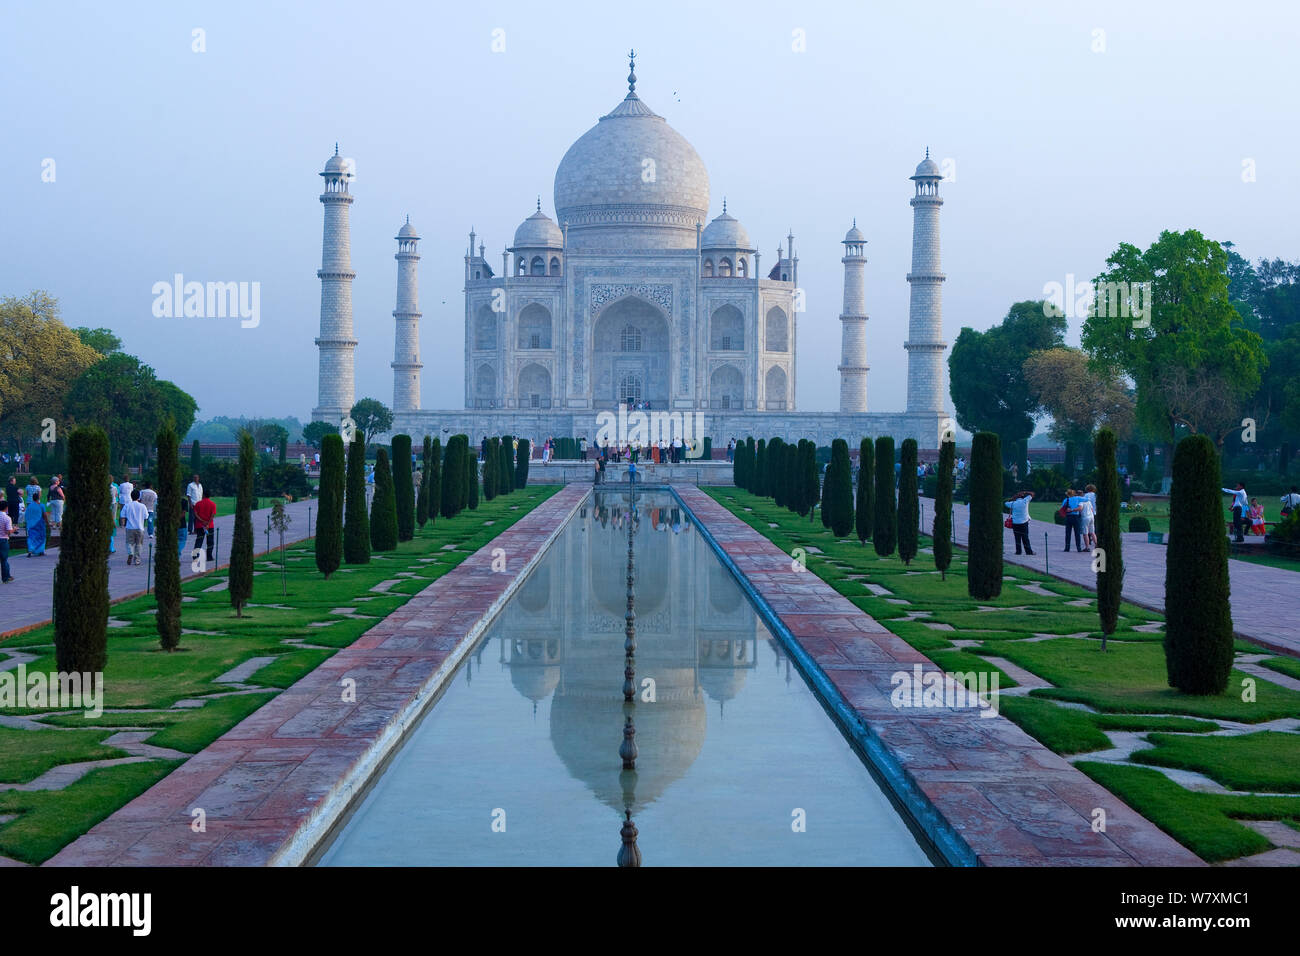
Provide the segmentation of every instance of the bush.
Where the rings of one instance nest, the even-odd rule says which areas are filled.
[[[317,521],[315,545],[315,563],[326,579],[341,565],[343,542],[343,505],[346,486],[343,440],[339,434],[326,434],[321,441],[321,467],[319,497],[319,513]]]
[[[903,441],[901,448],[898,494],[898,549],[900,558],[907,566],[916,555],[919,545],[919,505],[917,487],[918,448],[915,439],[908,438]]]
[[[363,431],[358,428],[348,449],[346,480],[343,549],[344,561],[349,564],[368,564],[371,556],[369,521],[366,504],[365,459],[365,440]]]
[[[442,499],[442,484],[443,480],[442,457],[443,453],[440,438],[434,437],[429,444],[429,458],[427,468],[429,491],[429,500],[428,519],[430,526],[435,525],[440,512]]]
[[[767,474],[767,441],[761,438],[757,441],[756,448],[754,485],[754,494],[765,497],[768,493],[765,480]]]
[[[441,491],[440,514],[445,520],[453,517],[461,511],[462,491],[465,479],[465,464],[464,460],[467,438],[463,435],[454,435],[449,439],[443,459],[441,471],[442,487]]]
[[[395,489],[387,452],[382,446],[377,452],[375,471],[375,491],[372,499],[370,518],[370,538],[373,551],[391,551],[396,549],[398,542],[398,522]]]
[[[854,515],[851,473],[847,442],[843,439],[835,439],[832,443],[832,455],[827,471],[827,487],[824,497],[824,508],[828,509],[832,532],[837,539],[847,537],[853,530]]]
[[[525,488],[527,483],[531,450],[529,439],[520,439],[516,458],[514,486],[518,488]]]
[[[880,437],[876,439],[875,456],[875,511],[873,523],[873,543],[876,553],[882,557],[888,557],[895,552],[897,533],[897,510],[895,490],[894,441],[892,437]]]
[[[178,551],[178,534],[181,523],[181,499],[184,485],[180,479],[179,444],[174,427],[169,421],[156,435],[158,474],[156,491],[158,495],[155,531],[158,560],[155,569],[155,594],[157,605],[155,624],[161,647],[168,652],[173,651],[179,646],[181,634],[181,615],[182,595],[179,562],[161,558]]]
[[[487,449],[484,456],[483,469],[483,496],[486,501],[492,501],[497,496],[497,484],[500,473],[500,466],[499,462],[500,446],[499,438],[493,437],[488,439]]]
[[[969,515],[968,594],[979,601],[999,597],[1002,587],[1003,565],[1003,525],[1000,440],[996,433],[980,432],[974,436],[971,454],[970,502]]]
[[[235,504],[234,529],[230,559],[228,582],[229,599],[238,616],[242,616],[242,608],[252,596],[254,550],[252,521],[254,474],[256,455],[253,436],[245,429],[239,434],[239,478]]]
[[[1141,532],[1143,533],[1150,532],[1151,528],[1149,520],[1143,516],[1134,516],[1129,519],[1128,528],[1128,532]]]
[[[920,477],[919,492],[920,496],[932,499],[937,498],[938,490],[938,474],[927,474]]]
[[[1028,484],[1038,501],[1057,500],[1064,498],[1069,486],[1065,474],[1059,469],[1054,466],[1036,468],[1030,473]]]
[[[421,479],[417,493],[416,506],[416,522],[421,530],[428,523],[430,515],[429,504],[431,437],[424,435],[421,463]]]
[[[1220,694],[1226,689],[1233,660],[1233,635],[1231,619],[1227,537],[1224,529],[1219,460],[1213,441],[1204,435],[1191,435],[1178,442],[1173,461],[1165,592],[1166,626],[1164,644],[1169,685],[1183,692],[1198,695]]]
[[[296,463],[266,465],[258,471],[254,486],[256,496],[281,497],[289,494],[296,500],[310,496],[312,489],[306,473],[300,465]],[[253,507],[257,508],[257,501],[255,497]]]
[[[1101,553],[1102,565],[1097,572],[1098,609],[1103,637],[1103,650],[1105,637],[1113,633],[1118,620],[1124,571],[1119,523],[1120,505],[1118,467],[1116,455],[1117,443],[1115,434],[1110,428],[1103,428],[1095,435],[1094,448],[1098,476],[1096,496],[1096,516],[1097,548]]]
[[[946,579],[946,571],[950,565],[952,556],[952,535],[953,475],[956,442],[951,440],[942,441],[936,475],[935,512],[933,531],[933,552],[936,569],[941,572],[941,579]]]
[[[875,480],[874,467],[874,447],[871,439],[865,437],[860,440],[859,456],[858,481],[855,504],[855,529],[859,541],[864,544],[872,535],[874,516],[874,484]]]
[[[66,502],[54,589],[56,666],[59,672],[103,672],[107,661],[107,626],[109,602],[107,548],[113,529],[111,504],[109,500],[109,444],[106,432],[95,426],[76,427],[69,440],[68,497]]]
[[[412,448],[412,440],[410,435],[401,434],[393,437],[391,445],[394,492],[395,496],[398,541],[408,541],[413,539],[415,527],[415,495],[411,462]]]

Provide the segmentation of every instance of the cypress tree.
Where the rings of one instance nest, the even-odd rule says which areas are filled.
[[[1002,590],[1003,560],[1002,460],[999,435],[992,432],[979,432],[972,438],[969,517],[968,592],[971,597],[982,600],[998,597]]]
[[[315,552],[315,563],[326,579],[341,565],[343,546],[343,507],[345,492],[345,470],[343,441],[339,434],[328,434],[322,437],[319,500],[319,515],[316,529]]]
[[[161,560],[162,556],[178,552],[178,531],[181,520],[181,499],[183,486],[180,480],[180,472],[178,439],[172,423],[168,420],[156,435],[158,479],[155,534],[158,559],[155,570],[155,592],[157,611],[155,622],[161,646],[166,651],[174,651],[180,644],[182,594],[179,562],[174,560]]]
[[[834,484],[837,479],[832,473],[828,463],[822,482],[821,497],[822,505],[821,510],[821,524],[828,530],[832,528],[831,513],[833,507],[832,503],[835,499]]]
[[[1115,433],[1110,428],[1102,428],[1095,437],[1095,457],[1098,473],[1097,480],[1096,523],[1099,554],[1094,553],[1094,564],[1097,568],[1097,583],[1098,605],[1102,634],[1102,649],[1106,650],[1106,639],[1116,628],[1121,599],[1121,593],[1124,574],[1120,528],[1120,491],[1116,453],[1117,445]]]
[[[955,461],[955,441],[946,440],[941,442],[935,503],[935,515],[933,529],[933,547],[935,566],[941,573],[941,579],[946,579],[946,571],[951,564],[952,552],[952,512],[954,483],[953,472]]]
[[[753,493],[754,489],[756,454],[756,446],[755,439],[750,435],[746,441],[746,470],[747,490]]]
[[[742,438],[736,445],[735,481],[737,486],[748,491],[753,487],[753,479],[754,461],[749,456],[749,443]]]
[[[497,481],[497,495],[507,494],[514,489],[514,481],[515,464],[514,460],[515,452],[513,436],[507,435],[502,437],[501,441],[499,461],[500,471]]]
[[[1134,479],[1140,479],[1144,470],[1142,449],[1140,444],[1136,442],[1129,442],[1127,445],[1127,472]]]
[[[526,488],[527,482],[531,450],[529,439],[520,439],[516,460],[514,485],[518,488]]]
[[[252,434],[245,429],[239,434],[239,455],[236,500],[228,585],[231,606],[235,608],[237,615],[242,617],[242,608],[252,596],[253,588],[254,538],[251,518],[256,451]]]
[[[799,492],[800,470],[798,462],[799,448],[795,443],[786,445],[784,454],[785,464],[785,480],[787,491],[787,509],[794,513],[800,513],[800,497]]]
[[[410,435],[395,435],[391,442],[393,479],[396,508],[398,541],[408,541],[413,539],[415,527],[415,507],[413,477],[411,465],[412,439]]]
[[[373,551],[391,551],[396,549],[398,542],[398,522],[394,482],[386,450],[381,447],[377,450],[377,457],[375,471],[375,492],[371,503],[370,526],[371,547]]]
[[[442,486],[440,513],[444,519],[449,519],[460,512],[462,497],[462,487],[465,477],[465,467],[462,455],[462,435],[454,435],[449,439],[442,464],[441,473]]]
[[[875,505],[872,529],[873,546],[878,556],[887,557],[895,552],[897,533],[897,521],[894,462],[894,439],[885,435],[876,439],[875,450]]]
[[[762,496],[767,494],[765,479],[767,475],[767,443],[765,439],[759,439],[756,445],[756,453],[754,483],[754,494]]]
[[[200,474],[202,462],[200,441],[196,438],[191,445],[190,462],[191,474]]]
[[[79,672],[102,673],[107,662],[107,627],[109,603],[107,549],[113,528],[109,486],[109,443],[106,433],[97,426],[80,426],[73,431],[68,442],[68,484],[71,491],[66,500],[54,590],[56,667],[60,673]]]
[[[466,436],[459,462],[462,474],[459,486],[460,492],[459,510],[462,511],[469,507],[470,485],[474,484],[477,495],[477,453],[469,444],[468,436]]]
[[[486,501],[492,501],[497,496],[497,485],[500,473],[499,455],[500,451],[500,442],[496,436],[488,439],[487,451],[483,462],[483,496]]]
[[[465,455],[466,473],[466,506],[471,510],[476,510],[478,506],[480,495],[479,469],[475,454],[469,453]]]
[[[283,465],[287,463],[287,435],[281,435],[279,442],[279,464]]]
[[[1027,482],[1028,468],[1027,455],[1028,439],[1022,439],[1017,442],[1017,468],[1018,482],[1024,483]]]
[[[802,479],[807,500],[808,511],[811,512],[817,505],[820,499],[820,492],[816,462],[816,442],[809,440],[802,463]]]
[[[367,511],[365,471],[365,436],[361,429],[357,428],[348,449],[347,462],[345,502],[345,518],[343,540],[343,559],[346,564],[368,564],[371,556],[369,520]]]
[[[430,460],[431,450],[431,436],[425,435],[423,441],[421,479],[417,495],[416,508],[416,521],[421,531],[429,519]]]
[[[865,546],[865,541],[871,537],[874,517],[874,446],[871,438],[863,437],[860,442],[855,524],[856,532],[860,542]]]
[[[1212,439],[1199,433],[1182,439],[1176,446],[1173,463],[1165,590],[1166,626],[1164,644],[1169,685],[1189,695],[1221,694],[1227,687],[1233,660],[1233,644],[1227,538],[1224,529],[1219,459]]]
[[[442,493],[442,448],[440,439],[435,437],[429,444],[429,459],[426,471],[428,477],[429,497],[428,519],[430,526],[435,525],[441,509]]]
[[[853,529],[853,501],[851,471],[847,442],[838,438],[832,441],[831,458],[827,471],[828,485],[824,507],[829,513],[831,530],[837,539],[848,536]]]
[[[908,438],[902,442],[900,460],[901,466],[898,485],[898,552],[905,565],[910,565],[910,561],[916,556],[919,546],[919,510],[917,468],[918,464],[918,449],[916,439]]]

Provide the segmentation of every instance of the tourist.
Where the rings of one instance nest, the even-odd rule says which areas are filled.
[[[735,443],[734,438],[730,438],[726,450],[726,461],[729,463],[734,463]]]
[[[21,490],[18,485],[16,476],[11,476],[5,489],[6,508],[12,523],[17,524],[20,517],[20,508],[22,497]]]
[[[1067,496],[1063,501],[1059,512],[1065,520],[1065,552],[1070,552],[1070,540],[1072,531],[1075,541],[1075,548],[1078,553],[1084,550],[1081,544],[1081,515],[1083,498],[1071,487],[1067,492]]]
[[[215,544],[215,532],[214,521],[217,511],[216,503],[211,499],[210,491],[205,489],[199,502],[193,506],[192,510],[195,536],[194,552],[204,547],[206,540],[206,561],[211,564],[215,562],[213,551]]]
[[[1262,536],[1266,535],[1266,528],[1264,518],[1264,511],[1257,498],[1252,498],[1249,513],[1252,534]]]
[[[50,519],[52,531],[56,533],[61,533],[61,523],[65,505],[66,495],[62,484],[60,475],[52,476],[48,497],[50,510]]]
[[[0,503],[0,583],[8,583],[13,580],[9,562],[10,544],[9,539],[13,532],[14,526],[7,509],[7,499]]]
[[[41,489],[37,481],[35,476],[31,476],[25,489],[26,499],[29,504],[33,500],[33,495],[39,495]]]
[[[584,434],[579,440],[579,442],[581,457],[583,461],[587,460],[587,440]]]
[[[1095,497],[1095,486],[1090,484],[1084,494],[1080,496],[1080,524],[1085,548],[1091,550],[1096,548],[1097,544],[1095,518],[1096,514]]]
[[[1245,521],[1249,507],[1249,500],[1242,482],[1237,482],[1234,489],[1221,488],[1222,493],[1232,496],[1232,523],[1236,543],[1244,542]]]
[[[188,536],[189,524],[191,520],[190,507],[190,501],[188,497],[182,495],[181,502],[181,512],[180,525],[178,531],[178,558],[183,560],[185,552],[185,548]]]
[[[151,482],[145,481],[140,492],[140,500],[147,510],[147,533],[151,539],[154,535],[155,531],[157,494],[151,487]]]
[[[1030,520],[1029,505],[1034,497],[1033,491],[1021,491],[1004,505],[1010,509],[1013,534],[1017,555],[1022,554],[1022,544],[1024,555],[1034,555],[1029,536],[1029,526]]]
[[[126,506],[132,499],[132,493],[135,489],[133,484],[130,480],[129,475],[124,475],[122,480],[119,483],[119,499],[122,511],[123,513]],[[120,525],[125,528],[125,518],[123,514],[120,518]]]
[[[193,511],[194,507],[204,496],[204,490],[199,478],[199,474],[194,474],[186,488],[186,494],[189,504],[186,510],[189,516],[189,524],[188,529],[191,534],[194,530],[193,521]]]
[[[1285,519],[1298,509],[1300,509],[1300,492],[1294,484],[1290,488],[1290,493],[1281,499],[1282,508],[1281,513],[1281,517]]]
[[[109,498],[111,519],[110,524],[110,531],[109,554],[115,553],[115,541],[117,530],[117,511],[119,503],[118,487],[116,483],[112,480],[110,475]]]
[[[27,557],[43,556],[45,552],[46,534],[49,519],[44,505],[40,502],[40,489],[37,488],[27,504],[25,514],[25,521],[27,532]]]
[[[126,564],[139,566],[142,562],[140,554],[147,526],[149,522],[149,513],[147,507],[141,501],[141,490],[133,489],[129,500],[123,508],[123,519],[125,530],[127,558]]]
[[[481,462],[486,461],[489,444],[488,436],[484,435],[481,441],[479,460]]]

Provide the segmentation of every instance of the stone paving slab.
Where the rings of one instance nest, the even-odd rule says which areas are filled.
[[[588,496],[590,488],[574,484],[561,490],[397,610],[155,785],[59,852],[46,866],[177,865],[234,866],[301,862],[314,844],[415,721],[531,566]],[[492,550],[504,547],[510,558],[505,572],[492,571]],[[205,811],[206,831],[198,834],[191,828],[196,808]],[[390,646],[408,628],[415,640]],[[355,680],[354,694],[345,692],[344,679]]]
[[[1197,866],[1205,863],[1175,840],[1004,717],[984,717],[988,710],[975,707],[895,707],[891,699],[896,675],[920,666],[923,674],[942,672],[927,658],[896,637],[811,572],[792,571],[790,557],[696,487],[678,487],[676,492],[829,680],[843,703],[854,711],[901,769],[906,782],[938,812],[972,851],[978,864],[1002,866],[1049,865]],[[1106,812],[1106,832],[1092,831],[1095,809]]]

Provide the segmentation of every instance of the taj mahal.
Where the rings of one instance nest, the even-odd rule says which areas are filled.
[[[883,414],[867,410],[865,235],[854,220],[841,245],[844,277],[839,411],[798,412],[795,363],[799,321],[826,321],[803,312],[794,235],[786,235],[769,263],[723,199],[721,212],[712,219],[709,171],[693,146],[636,94],[635,54],[631,54],[626,96],[568,149],[554,174],[554,219],[538,203],[496,261],[471,229],[464,257],[464,409],[423,410],[420,400],[419,234],[408,220],[397,230],[393,432],[421,437],[448,433],[595,436],[597,415],[637,402],[656,410],[700,413],[716,448],[745,435],[808,437],[820,443],[878,435],[917,439],[921,448],[937,448],[945,417],[939,224],[941,171],[928,154],[912,174],[913,242],[910,293],[906,411]],[[338,422],[349,413],[355,397],[349,218],[351,175],[337,148],[323,170],[324,228],[321,285],[319,400],[311,419]]]

